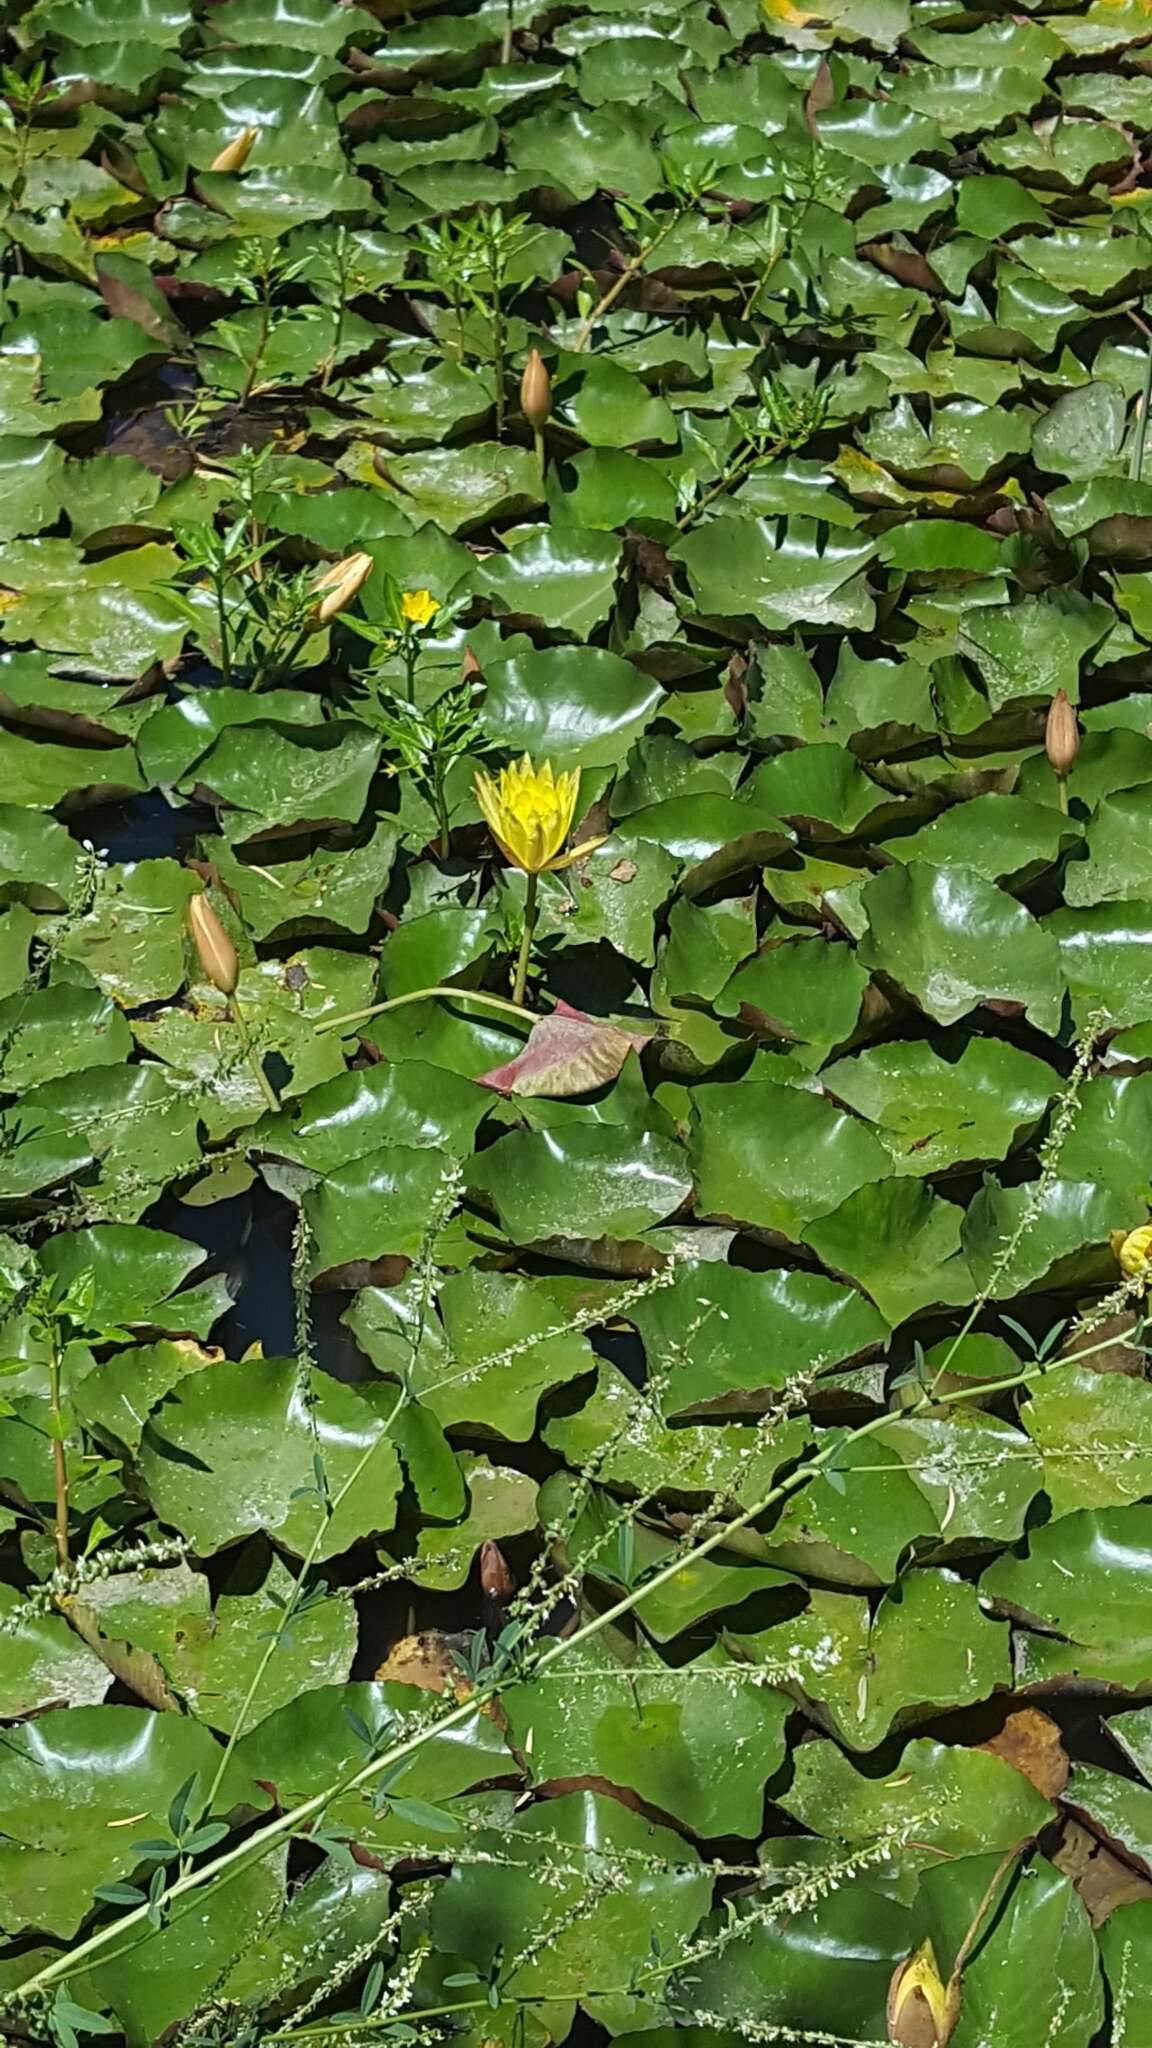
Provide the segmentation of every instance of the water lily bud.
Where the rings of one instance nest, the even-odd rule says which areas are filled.
[[[314,616],[316,625],[321,627],[327,624],[353,601],[369,577],[374,566],[373,556],[364,552],[358,552],[333,564],[318,578],[314,588],[320,599]]]
[[[187,921],[200,963],[206,977],[222,994],[231,995],[236,987],[239,974],[239,962],[236,949],[206,895],[198,894],[191,899],[188,906]]]
[[[242,170],[261,131],[254,125],[244,129],[218,152],[209,165],[209,170],[213,172],[233,173]]]
[[[499,1605],[505,1605],[511,1597],[515,1584],[502,1550],[494,1540],[488,1540],[482,1545],[480,1553],[480,1582],[483,1593]]]
[[[1080,735],[1076,714],[1065,691],[1060,688],[1053,696],[1047,717],[1045,731],[1045,750],[1050,764],[1057,776],[1066,777],[1074,764],[1080,748]]]
[[[887,2012],[887,2039],[901,2048],[945,2048],[955,2027],[959,2003],[958,1992],[950,1994],[939,1974],[931,1941],[927,1939],[913,1955],[897,1966],[890,1983]]]
[[[549,418],[552,408],[552,396],[550,376],[537,349],[533,347],[528,356],[521,380],[520,399],[522,413],[534,431],[540,431]]]

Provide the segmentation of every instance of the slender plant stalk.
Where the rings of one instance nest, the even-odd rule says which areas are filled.
[[[1065,816],[1069,816],[1069,785],[1068,774],[1058,774],[1056,778],[1058,803],[1061,813]]]
[[[1152,404],[1152,333],[1143,322],[1138,322],[1145,337],[1145,356],[1144,375],[1130,462],[1130,481],[1142,482],[1148,425],[1149,409]]]
[[[1032,1846],[1033,1837],[1026,1837],[1007,1851],[999,1863],[978,1905],[957,1953],[947,1988],[950,1998],[958,1998],[963,1972],[983,1924],[990,1910],[1002,1880],[1018,1857]]]
[[[225,576],[222,568],[217,568],[214,578],[219,641],[219,662],[222,681],[225,686],[231,686],[233,679],[231,636],[227,613],[225,590]]]
[[[241,409],[249,403],[256,385],[270,333],[272,309],[271,300],[271,281],[265,268],[261,281],[261,322],[257,346],[249,365],[239,402]]]
[[[527,876],[527,884],[523,930],[517,956],[512,985],[512,998],[517,1007],[523,1007],[532,945],[538,914],[538,875],[530,872]]]
[[[673,231],[683,216],[685,209],[678,206],[666,223],[628,262],[618,277],[602,296],[584,321],[573,345],[573,352],[583,352],[597,323],[616,301],[648,259]]]
[[[725,492],[740,482],[763,461],[774,460],[784,449],[787,443],[779,441],[765,447],[754,447],[747,455],[743,454],[726,468],[719,479],[677,520],[677,532],[684,532],[690,529],[708,505]]]
[[[506,0],[506,14],[500,54],[500,64],[506,66],[511,63],[513,48],[514,20],[514,0]]]
[[[536,427],[533,434],[534,450],[542,484],[544,483],[546,472],[546,446],[543,427]]]
[[[53,1427],[54,1509],[54,1528],[55,1546],[58,1566],[67,1568],[70,1562],[69,1508],[70,1487],[66,1445],[61,1432],[65,1424],[61,1399],[61,1357],[55,1333],[52,1338],[49,1362],[49,1406]]]
[[[234,991],[228,999],[233,1018],[237,1025],[243,1039],[245,1054],[253,1074],[270,1109],[278,1112],[282,1106],[277,1092],[268,1078],[252,1034],[247,1017]]]
[[[1107,1020],[1104,1011],[1094,1011],[1087,1019],[1079,1045],[1075,1064],[1064,1090],[1061,1107],[1043,1148],[1041,1173],[1014,1229],[1001,1245],[985,1283],[976,1296],[960,1329],[954,1337],[932,1380],[931,1391],[935,1390],[949,1370],[958,1351],[1012,1263],[1018,1249],[1035,1222],[1047,1188],[1056,1176],[1061,1151],[1078,1109],[1080,1090],[1088,1074],[1097,1041]]]
[[[438,998],[448,998],[460,1000],[521,1017],[531,1023],[538,1021],[534,1013],[522,1004],[484,992],[447,985],[440,985],[409,992],[360,1010],[320,1022],[313,1028],[317,1034],[370,1019],[380,1014],[417,1002]]]
[[[850,1431],[834,1431],[832,1440],[773,1485],[760,1499],[581,1625],[571,1636],[554,1638],[529,1664],[514,1674],[515,1682],[537,1677],[570,1652],[609,1629],[683,1572],[721,1548],[730,1536],[800,1491],[831,1466],[844,1450],[917,1413],[979,1401],[1037,1383],[1071,1361],[1061,1358],[1035,1363],[998,1379],[935,1394],[928,1390],[898,1414],[888,1410]],[[501,1689],[501,1678],[488,1690],[480,1689],[358,1769],[276,1817],[256,1835],[178,1877],[163,1897],[169,1925],[175,1908],[206,1886],[227,1884],[326,1811],[331,1802],[368,1786],[450,1729],[461,1726]],[[85,1968],[130,1952],[149,1926],[149,1906],[145,1902],[39,1969],[12,1990],[24,1997],[49,1988]],[[125,1947],[115,1946],[129,1933],[136,1938]],[[1077,1363],[1090,1354],[1077,1353]]]
[[[250,685],[252,692],[257,693],[276,680],[279,675],[290,671],[313,631],[310,623],[297,633],[286,652],[281,653],[282,639],[275,639],[267,654],[254,671]]]
[[[283,1636],[290,1625],[303,1581],[314,1563],[332,1518],[347,1495],[359,1480],[409,1398],[407,1390],[403,1387],[384,1421],[380,1435],[368,1446],[331,1502],[331,1513],[322,1512],[311,1542],[302,1559],[295,1583],[295,1591],[286,1604],[276,1628],[270,1632],[266,1647],[254,1672],[224,1747],[205,1802],[204,1813],[210,1812],[221,1786],[239,1738],[246,1728],[249,1714],[258,1695],[270,1663],[279,1650]]]
[[[451,826],[444,785],[444,775],[442,763],[437,762],[434,767],[432,782],[433,801],[438,820],[439,838],[438,852],[441,860],[447,862],[451,853]]]
[[[503,439],[506,411],[506,327],[503,302],[503,258],[498,271],[493,260],[493,292],[491,312],[493,347],[493,364],[495,384],[495,428],[497,441]]]

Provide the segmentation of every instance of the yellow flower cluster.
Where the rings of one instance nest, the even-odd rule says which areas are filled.
[[[494,780],[481,771],[475,774],[475,791],[479,806],[499,847],[511,863],[530,875],[557,871],[578,860],[603,843],[602,838],[589,839],[566,853],[562,851],[573,823],[580,784],[580,770],[555,773],[549,760],[537,770],[526,753],[521,760],[502,769]]]

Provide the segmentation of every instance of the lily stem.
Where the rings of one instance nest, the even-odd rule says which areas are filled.
[[[1069,797],[1068,778],[1066,774],[1057,774],[1057,792],[1059,809],[1064,816],[1069,816]]]
[[[538,875],[532,872],[527,874],[527,888],[524,915],[524,924],[513,978],[512,993],[514,1004],[523,1006],[526,988],[531,949],[537,918]]]
[[[254,1076],[271,1111],[278,1112],[282,1106],[276,1090],[266,1075],[261,1057],[253,1039],[247,1019],[234,992],[229,998],[232,1015],[241,1033],[247,1058]]]
[[[69,1515],[69,1479],[66,1447],[63,1435],[64,1420],[61,1402],[61,1360],[58,1345],[54,1337],[49,1360],[49,1405],[53,1430],[54,1502],[54,1530],[58,1566],[67,1567],[70,1561]]]
[[[412,1003],[439,997],[468,1002],[524,1018],[530,1023],[537,1021],[533,1012],[520,1004],[485,992],[447,985],[438,985],[406,993],[357,1011],[322,1021],[313,1028],[319,1034],[340,1027],[368,1020],[378,1015]]]

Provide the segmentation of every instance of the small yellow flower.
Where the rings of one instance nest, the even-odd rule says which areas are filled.
[[[406,624],[421,628],[428,626],[441,607],[439,601],[435,599],[426,588],[415,591],[405,591],[402,596],[401,605],[402,616]]]
[[[528,754],[500,771],[495,781],[480,771],[474,776],[477,801],[496,841],[510,862],[530,875],[555,871],[571,864],[604,842],[600,838],[590,839],[565,854],[562,850],[572,826],[580,784],[579,769],[554,775],[550,761],[535,769]]]
[[[1117,1232],[1112,1234],[1111,1243],[1119,1264],[1125,1275],[1132,1277],[1147,1273],[1152,1279],[1152,1222],[1127,1233]]]
[[[905,2048],[943,2048],[954,2029],[957,2013],[939,1974],[932,1942],[927,1939],[914,1954],[898,1966],[891,1981],[888,2003],[888,2040]]]

